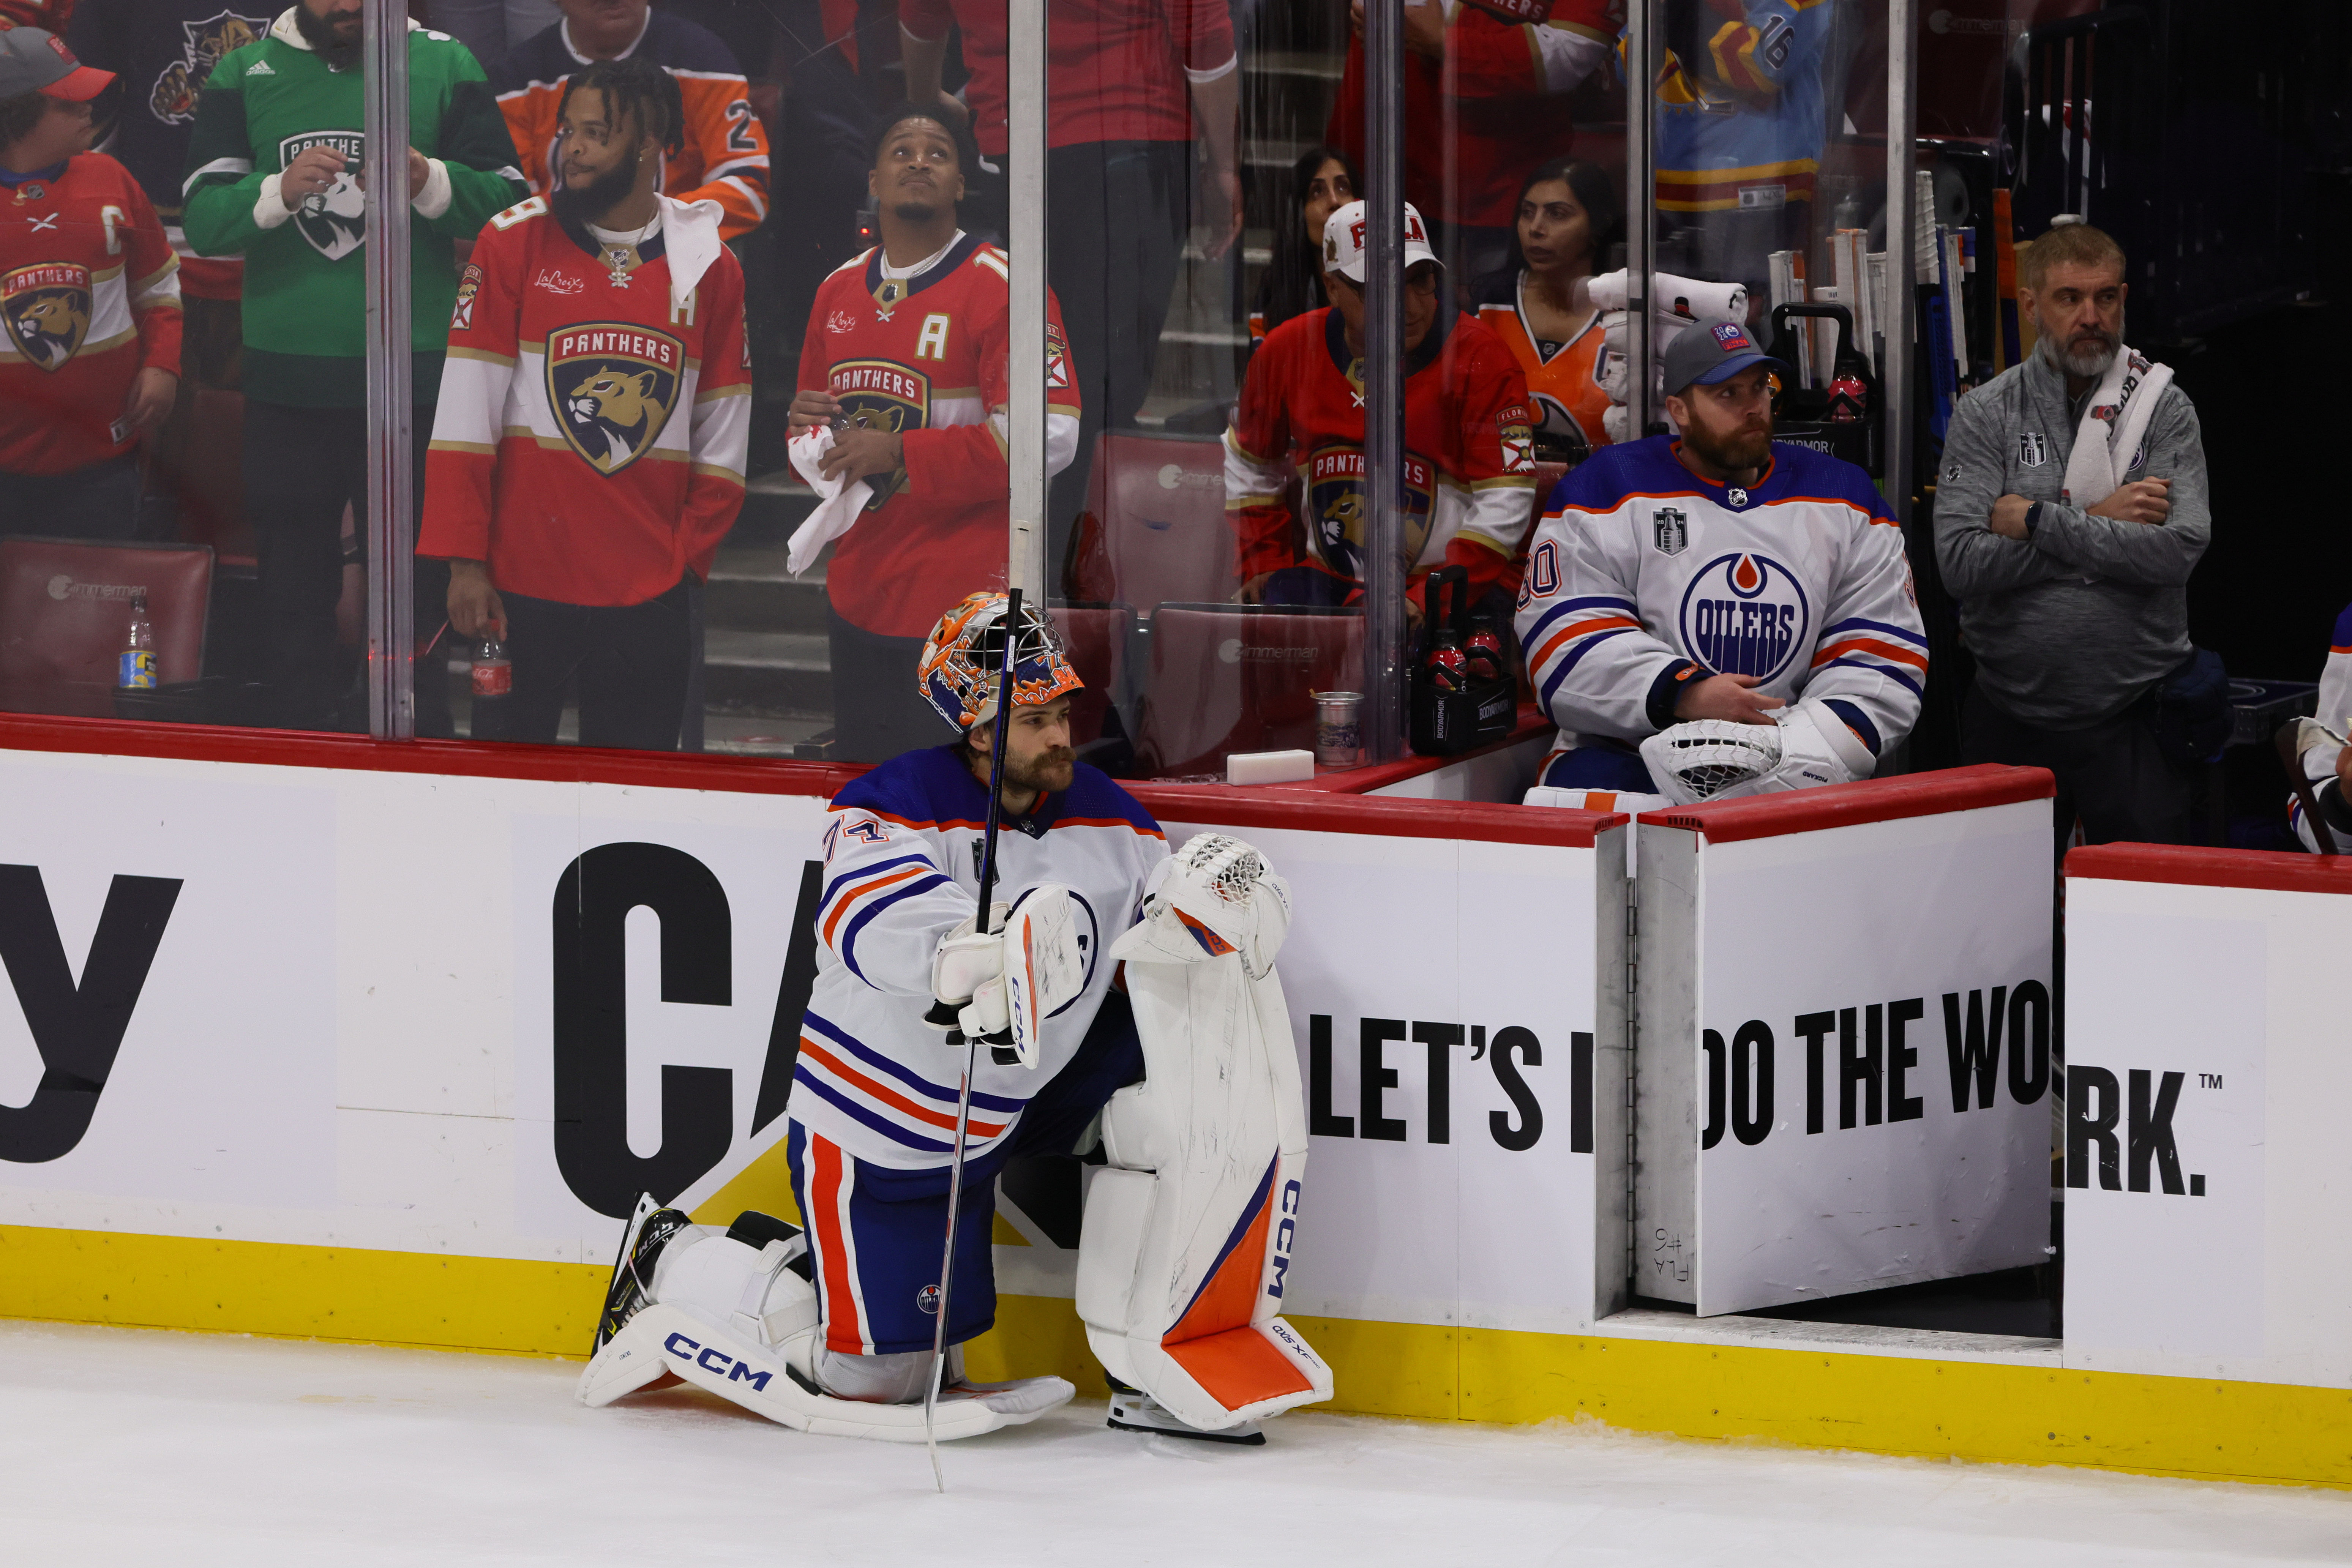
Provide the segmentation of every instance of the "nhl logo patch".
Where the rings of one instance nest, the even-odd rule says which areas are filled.
[[[546,345],[546,384],[550,405],[568,444],[593,466],[608,476],[627,467],[653,447],[678,401],[685,357],[680,340],[652,329],[624,323],[593,323],[550,331]]]
[[[82,345],[90,326],[93,295],[89,269],[71,263],[39,263],[0,275],[0,318],[5,318],[9,341],[18,355],[44,372],[63,369]]]
[[[2019,438],[2019,460],[2024,467],[2037,468],[2048,462],[2049,449],[2046,436],[2040,433],[2021,433]]]
[[[1678,508],[1661,508],[1653,515],[1654,546],[1659,553],[1671,557],[1681,554],[1687,546],[1687,522],[1685,514]]]
[[[1730,486],[1727,492],[1727,504],[1736,508],[1743,507],[1748,504],[1748,492],[1740,486]]]
[[[347,167],[326,191],[305,197],[294,215],[295,225],[308,242],[330,261],[339,260],[357,250],[365,239],[364,197],[353,172],[362,154],[364,137],[360,131],[310,131],[282,138],[279,148],[280,170],[310,147],[324,146],[343,153]]]

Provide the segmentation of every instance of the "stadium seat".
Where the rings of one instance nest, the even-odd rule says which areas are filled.
[[[133,590],[144,589],[155,639],[159,681],[165,685],[196,682],[202,673],[215,553],[208,545],[103,543],[29,537],[0,538],[0,710],[112,716],[119,656],[127,637]]]
[[[169,425],[154,456],[154,478],[177,499],[180,534],[185,543],[210,545],[221,570],[252,570],[256,560],[254,535],[244,505],[242,462],[243,398],[237,392],[198,386],[194,388],[188,418]]]
[[[1074,588],[1074,597],[1118,601],[1147,616],[1165,601],[1217,602],[1229,600],[1237,587],[1234,537],[1224,510],[1223,451],[1221,438],[1179,438],[1112,432],[1101,435],[1089,481],[1089,510],[1099,531]]]
[[[1312,747],[1315,725],[1314,693],[1318,690],[1359,690],[1363,681],[1363,620],[1360,612],[1222,604],[1162,603],[1151,618],[1150,669],[1139,723],[1137,762],[1143,776],[1171,777],[1222,771],[1228,753]]]
[[[1106,717],[1125,694],[1129,643],[1134,620],[1132,612],[1123,605],[1050,606],[1048,612],[1085,688],[1073,695],[1071,716],[1072,745],[1082,747],[1103,737]]]

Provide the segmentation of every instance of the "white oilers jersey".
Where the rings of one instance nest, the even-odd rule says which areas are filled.
[[[932,959],[942,937],[974,914],[988,792],[952,747],[908,752],[857,779],[835,799],[824,841],[824,884],[816,919],[819,966],[802,1030],[789,1116],[862,1160],[896,1168],[929,1168],[951,1164],[959,1092],[967,1051],[922,1021],[929,1008]],[[1000,826],[997,899],[1009,903],[1041,882],[1075,889],[1087,975],[1083,991],[1044,1024],[1040,1068],[994,1064],[986,1048],[978,1051],[966,1143],[967,1158],[980,1156],[1013,1133],[1025,1103],[1076,1056],[1116,969],[1108,946],[1139,919],[1146,880],[1169,852],[1164,835],[1144,809],[1097,770],[1080,763],[1070,791],[1045,797],[1027,817]]]
[[[2336,622],[2316,697],[2315,717],[2337,736],[2352,737],[2352,605],[2347,605]],[[2303,768],[2315,793],[2336,778],[2336,760],[2342,748],[2335,740],[2329,739],[2306,747],[2302,755]],[[2317,852],[2319,846],[2311,826],[2305,821],[2299,800],[2291,796],[2286,807],[2290,823],[2307,849]],[[2344,836],[2340,828],[2332,834],[2339,841]]]
[[[1898,524],[1860,468],[1803,447],[1774,443],[1766,473],[1751,486],[1726,486],[1698,478],[1680,463],[1672,436],[1602,448],[1561,481],[1533,536],[1516,622],[1538,700],[1565,733],[1638,741],[1675,723],[1674,706],[1686,682],[1717,673],[1757,675],[1761,691],[1792,703],[1801,696],[1824,699],[1875,754],[1904,738],[1918,715],[1928,656]]]

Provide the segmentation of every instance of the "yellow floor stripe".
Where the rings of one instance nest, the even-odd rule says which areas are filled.
[[[2086,1465],[2158,1474],[2352,1487],[2352,1391],[1767,1348],[1297,1317],[1291,1320],[1335,1368],[1339,1409],[1376,1415],[1510,1423],[1585,1417],[1631,1430],[1986,1461]],[[0,1316],[581,1357],[591,1343],[609,1267],[0,1226]],[[1107,1391],[1067,1300],[1000,1296],[998,1328],[969,1347],[968,1368],[979,1379],[1059,1373],[1094,1398]]]

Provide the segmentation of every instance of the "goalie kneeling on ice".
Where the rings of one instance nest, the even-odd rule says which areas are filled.
[[[1297,1224],[1307,1145],[1304,1103],[1287,1009],[1273,964],[1290,921],[1289,889],[1256,850],[1226,835],[1200,834],[1166,862],[1150,892],[1143,920],[1112,945],[1111,956],[1122,960],[1146,1065],[1143,1081],[1116,1092],[1103,1111],[1106,1165],[1088,1186],[1081,1236],[1076,1300],[1092,1349],[1113,1379],[1144,1392],[1183,1423],[1211,1434],[1332,1396],[1331,1371],[1278,1312]]]

